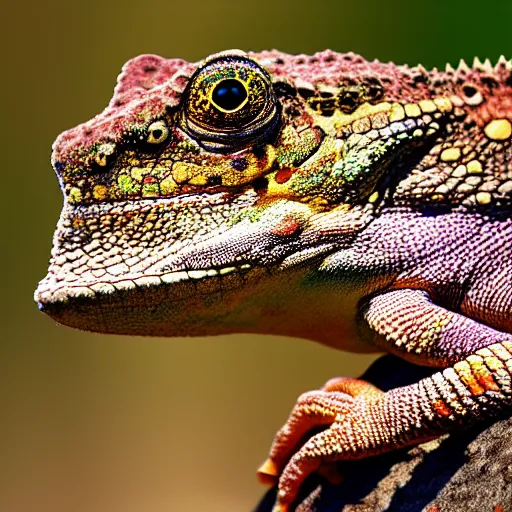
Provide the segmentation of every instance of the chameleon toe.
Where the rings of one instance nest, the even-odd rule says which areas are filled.
[[[269,458],[258,468],[257,473],[258,479],[262,484],[270,486],[274,486],[278,482],[279,474],[279,470],[276,464],[272,461],[273,460]]]

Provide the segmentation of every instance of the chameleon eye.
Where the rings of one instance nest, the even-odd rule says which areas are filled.
[[[242,55],[224,55],[215,57],[205,63],[191,78],[185,94],[182,120],[181,124],[184,130],[206,147],[213,150],[229,150],[254,143],[271,135],[279,120],[279,106],[275,96],[270,77],[267,72],[254,61]]]
[[[169,132],[165,122],[160,120],[153,123],[149,126],[148,131],[147,143],[156,145],[160,144],[166,140]]]

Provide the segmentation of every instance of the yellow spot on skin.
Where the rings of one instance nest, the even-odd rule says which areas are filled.
[[[419,129],[414,130],[413,134],[411,135],[414,137],[421,137],[423,135],[423,131],[422,130],[418,128]]]
[[[488,356],[486,357],[485,358],[485,363],[488,368],[493,371],[497,371],[504,368],[504,366],[502,362],[497,358],[493,356]]]
[[[127,154],[127,166],[130,167],[136,167],[140,164],[140,160],[136,158],[128,153]]]
[[[206,176],[202,175],[198,175],[189,180],[189,182],[191,185],[202,186],[206,185],[208,181],[208,179]]]
[[[402,105],[397,103],[396,103],[392,105],[389,115],[389,120],[390,122],[394,122],[402,120],[405,118],[405,111]]]
[[[175,191],[177,187],[175,182],[170,178],[165,178],[160,184],[160,190],[162,195],[170,195]]]
[[[176,162],[172,168],[172,173],[174,180],[178,183],[182,183],[186,182],[189,178],[189,165],[185,163],[181,162]]]
[[[469,363],[465,361],[462,361],[455,364],[453,368],[462,382],[468,389],[473,396],[477,396],[482,394],[486,391],[476,380],[471,367]]]
[[[329,206],[329,202],[325,199],[317,196],[308,201],[308,204],[311,209],[315,211],[323,211]]]
[[[377,200],[379,196],[379,193],[377,192],[373,192],[369,197],[368,201],[371,203],[375,203]]]
[[[134,180],[139,181],[143,178],[142,177],[146,170],[143,168],[135,167],[131,170],[131,175]]]
[[[482,167],[481,163],[477,160],[471,160],[467,165],[467,169],[468,173],[473,174],[478,174],[482,173]]]
[[[484,360],[481,356],[475,355],[467,357],[467,361],[470,365],[473,373],[479,385],[486,390],[490,390],[499,391],[499,387],[494,380],[492,375],[489,370],[484,364]]]
[[[441,112],[451,112],[453,108],[453,105],[449,98],[435,98],[434,101],[438,108]]]
[[[441,153],[440,157],[442,161],[447,162],[457,161],[460,157],[461,156],[461,152],[459,148],[452,147],[446,149]]]
[[[490,203],[491,203],[492,197],[490,193],[488,192],[478,192],[476,195],[476,199],[478,204],[482,205],[486,205]]]
[[[484,130],[486,136],[492,140],[500,141],[508,139],[512,134],[512,126],[511,122],[507,119],[498,119],[494,120],[487,124]]]
[[[408,117],[418,117],[421,115],[421,111],[420,107],[416,104],[411,103],[405,105],[405,112]]]
[[[102,185],[96,185],[93,190],[93,197],[98,200],[102,200],[106,198],[107,196],[108,190],[106,186]]]
[[[267,196],[281,196],[285,195],[290,192],[289,187],[290,181],[281,184],[276,182],[275,179],[276,171],[266,176],[268,182],[267,191]]]
[[[74,187],[70,189],[69,194],[69,202],[72,203],[80,202],[82,198],[82,194],[80,189],[76,187]]]
[[[437,107],[435,103],[431,100],[422,100],[418,103],[421,109],[424,113],[431,113],[437,111]]]

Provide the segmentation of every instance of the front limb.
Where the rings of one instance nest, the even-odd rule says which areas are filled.
[[[309,393],[294,408],[287,423],[276,435],[268,460],[260,470],[260,477],[268,482],[279,475],[278,497],[274,512],[286,512],[295,499],[300,486],[307,476],[324,464],[330,462],[363,458],[428,440],[451,430],[467,427],[480,418],[496,416],[512,405],[512,336],[492,329],[471,319],[445,309],[433,303],[425,292],[413,290],[396,290],[372,297],[363,308],[362,315],[368,326],[376,335],[392,345],[390,351],[419,360],[423,353],[431,364],[450,364],[454,365],[416,383],[382,393],[369,384],[366,390],[363,381],[340,381],[341,386],[333,386],[331,380],[323,390]],[[312,437],[297,450],[298,442],[311,427],[327,427]]]

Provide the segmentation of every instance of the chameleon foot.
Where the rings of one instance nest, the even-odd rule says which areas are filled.
[[[305,393],[299,398],[286,423],[276,435],[271,450],[269,459],[258,470],[259,479],[264,483],[273,484],[278,482],[278,498],[273,512],[286,512],[295,499],[301,484],[312,472],[320,470],[335,461],[361,458],[375,453],[367,442],[366,428],[361,425],[369,415],[369,406],[385,394],[365,381],[342,377],[330,380],[321,390]],[[313,436],[300,448],[300,443],[311,429],[325,428],[325,430]]]

